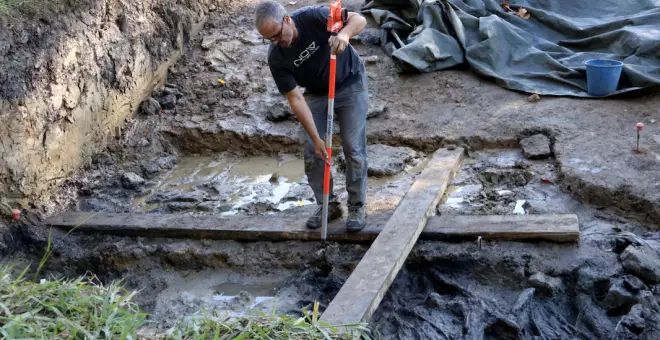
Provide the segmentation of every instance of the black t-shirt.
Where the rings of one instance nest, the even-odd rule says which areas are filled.
[[[330,47],[328,43],[331,34],[327,31],[327,17],[329,13],[329,6],[306,6],[290,14],[298,31],[298,37],[294,44],[287,48],[283,48],[273,44],[269,47],[268,56],[268,64],[279,91],[284,94],[294,89],[298,85],[305,88],[307,92],[318,95],[327,94],[329,83]],[[348,45],[344,52],[337,56],[336,77],[335,84],[336,90],[352,84],[360,79],[361,61],[353,46]]]

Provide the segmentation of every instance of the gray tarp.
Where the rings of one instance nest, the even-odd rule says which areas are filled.
[[[493,80],[502,87],[531,93],[588,97],[584,60],[596,58],[614,59],[624,62],[618,89],[614,94],[660,85],[660,0],[551,0],[509,1],[511,9],[525,8],[532,16],[526,20],[501,8],[502,1],[486,0],[442,0],[432,1],[412,0],[372,0],[363,7],[363,13],[371,15],[381,26],[381,41],[386,51],[396,62],[401,72],[430,72],[449,68],[466,63],[479,75]]]

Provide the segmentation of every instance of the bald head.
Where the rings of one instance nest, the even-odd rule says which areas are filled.
[[[285,9],[280,3],[269,0],[261,2],[257,8],[256,13],[255,24],[257,29],[261,31],[268,22],[271,21],[276,24],[280,24],[285,16],[287,15],[287,11]]]

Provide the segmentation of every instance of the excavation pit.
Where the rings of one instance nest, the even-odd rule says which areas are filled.
[[[479,338],[490,339],[568,338],[659,339],[660,269],[658,171],[660,167],[658,95],[590,100],[542,96],[540,101],[528,102],[529,95],[506,90],[469,72],[455,69],[414,75],[399,74],[393,61],[378,45],[378,26],[370,20],[368,30],[350,41],[368,63],[370,98],[366,136],[376,158],[369,178],[368,213],[384,225],[425,165],[429,154],[441,147],[462,146],[469,151],[436,210],[436,218],[574,215],[579,223],[579,240],[560,244],[550,240],[514,242],[479,234],[450,241],[431,240],[423,232],[369,324],[387,339]],[[16,202],[28,202],[20,220],[3,221],[0,248],[4,263],[36,265],[48,244],[48,227],[30,209],[52,216],[62,212],[106,212],[152,216],[182,215],[194,218],[213,216],[244,221],[295,215],[301,223],[317,203],[306,184],[302,156],[304,131],[276,88],[265,62],[267,48],[253,29],[250,18],[253,2],[210,4],[206,2],[178,3],[161,0],[150,6],[112,1],[90,1],[82,11],[57,2],[53,17],[0,33],[0,58],[28,61],[0,67],[1,110],[11,124],[3,125],[3,184]],[[308,235],[297,241],[208,239],[204,233],[152,237],[73,232],[67,236],[53,228],[53,254],[44,267],[44,277],[73,277],[91,271],[105,284],[122,277],[128,289],[141,289],[136,299],[155,326],[164,329],[204,308],[240,315],[252,308],[298,316],[318,300],[323,313],[363,256],[375,234],[356,240],[348,237],[324,244]],[[340,150],[336,149],[333,170],[340,199],[346,199]],[[637,121],[646,124],[640,138],[644,153],[633,152]],[[288,10],[315,3],[306,0],[286,4]],[[350,0],[344,4],[357,11],[363,4]],[[551,229],[557,221],[545,218],[542,224]]]
[[[404,338],[503,337],[522,339],[532,336],[592,338],[615,333],[640,332],[639,322],[629,327],[616,327],[617,321],[631,319],[645,307],[650,312],[648,299],[659,291],[651,273],[660,272],[646,256],[660,249],[656,234],[640,236],[621,231],[634,228],[635,224],[578,203],[557,185],[557,171],[554,159],[526,159],[520,149],[487,149],[468,152],[436,210],[437,219],[447,216],[564,216],[575,213],[580,223],[580,240],[569,243],[500,241],[486,236],[457,242],[419,240],[372,318],[370,325],[387,339]],[[242,242],[215,240],[183,240],[176,234],[177,239],[117,237],[121,242],[107,240],[97,247],[111,253],[103,256],[107,279],[128,275],[130,287],[139,288],[148,283],[154,290],[138,300],[151,315],[155,324],[164,329],[200,310],[213,310],[241,316],[253,309],[267,313],[275,309],[289,315],[300,316],[303,308],[311,309],[314,301],[319,301],[323,312],[367,251],[369,244],[331,243],[325,246],[318,241]],[[211,158],[191,157],[162,176],[162,189],[169,185],[186,185],[196,191],[208,181],[219,178],[230,181],[229,173],[239,174],[237,170]],[[399,201],[404,195],[381,196],[399,182],[410,183],[399,188],[406,191],[417,176],[413,171],[427,160],[422,157],[398,176],[376,178],[370,186],[370,197]],[[245,164],[253,176],[273,177],[269,170],[276,167],[277,157],[238,158],[234,164]],[[257,219],[261,216],[308,213],[310,207],[292,207],[282,212],[271,211],[242,217]],[[281,172],[300,179],[299,160],[291,156],[290,167]],[[165,213],[153,210],[135,213],[161,215]],[[258,159],[268,166],[257,169]],[[545,223],[551,228],[553,221],[550,217]],[[82,240],[93,236],[76,234]],[[650,326],[644,334],[655,334]],[[335,169],[336,176],[342,176],[341,169]],[[242,216],[224,216],[229,219]]]

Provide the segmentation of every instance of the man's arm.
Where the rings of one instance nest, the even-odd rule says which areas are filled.
[[[347,12],[347,19],[344,26],[340,31],[339,34],[345,34],[349,38],[354,36],[362,32],[362,31],[366,25],[366,19],[361,15],[357,13],[353,12]]]
[[[366,25],[366,19],[361,15],[357,13],[353,12],[347,12],[347,19],[343,28],[339,32],[336,36],[331,36],[329,40],[329,44],[331,47],[332,52],[338,54],[343,52],[349,43],[349,39],[354,36],[358,34],[363,30]]]
[[[325,142],[321,139],[314,122],[312,114],[299,88],[297,87],[291,91],[287,92],[286,96],[289,102],[290,106],[294,112],[298,120],[307,132],[314,144],[314,151],[317,156],[327,162],[328,156],[325,147]]]
[[[325,149],[325,143],[321,139],[314,123],[312,114],[304,98],[302,93],[298,87],[291,71],[281,65],[277,58],[272,59],[269,48],[269,55],[268,64],[279,91],[286,96],[290,106],[294,112],[298,120],[304,128],[313,142],[315,154],[319,157],[327,162],[327,153]]]

